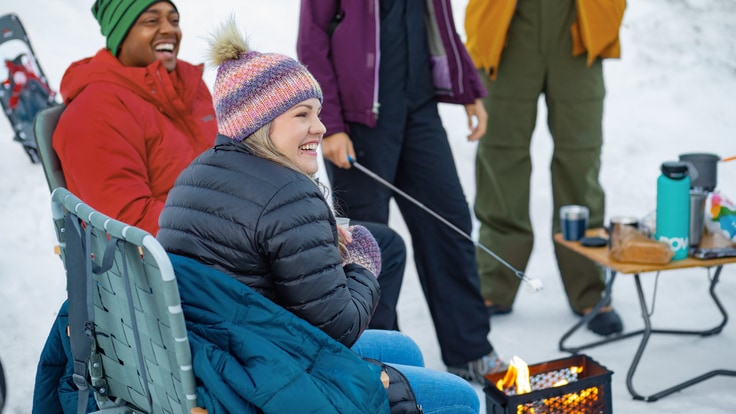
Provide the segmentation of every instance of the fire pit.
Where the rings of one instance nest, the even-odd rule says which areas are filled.
[[[484,389],[486,397],[486,414],[583,414],[612,413],[611,379],[612,372],[585,355],[582,354],[529,366],[526,372],[526,364],[517,371],[512,367],[508,371],[487,375],[486,379],[487,385]],[[517,378],[511,385],[508,380],[510,375]],[[516,384],[520,379],[521,385]]]

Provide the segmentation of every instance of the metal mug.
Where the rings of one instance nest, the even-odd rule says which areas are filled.
[[[695,247],[699,246],[704,232],[705,224],[705,206],[708,192],[698,189],[690,190],[690,215],[689,238],[690,247]]]
[[[636,229],[640,228],[639,227],[639,221],[637,218],[628,216],[615,216],[610,219],[608,230],[609,234],[609,248],[617,247],[621,240],[622,228],[626,226]]]
[[[563,238],[568,241],[577,241],[584,237],[588,226],[589,218],[589,211],[588,207],[579,205],[567,205],[560,208],[560,224]]]

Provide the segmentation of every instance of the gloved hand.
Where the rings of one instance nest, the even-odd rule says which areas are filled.
[[[366,268],[378,278],[381,270],[381,260],[380,249],[375,239],[367,228],[360,225],[354,225],[349,228],[352,240],[346,244],[343,254],[343,265],[350,263],[356,263]]]

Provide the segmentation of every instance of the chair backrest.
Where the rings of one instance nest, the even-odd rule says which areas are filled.
[[[174,270],[165,251],[152,235],[140,229],[110,218],[94,210],[65,188],[56,188],[51,195],[53,217],[63,261],[67,271],[69,296],[69,321],[73,351],[75,347],[74,339],[78,332],[87,332],[84,327],[95,326],[90,343],[89,382],[95,390],[94,394],[101,412],[189,413],[196,406],[195,381],[192,369],[191,353]],[[80,325],[72,313],[80,307],[80,290],[83,301],[81,307],[92,314],[83,316],[95,323]],[[73,280],[90,281],[82,289]],[[95,361],[101,361],[102,371],[96,368]],[[74,257],[84,262],[83,271]]]
[[[66,187],[63,171],[60,161],[52,146],[52,139],[54,131],[61,115],[65,108],[65,105],[57,105],[42,110],[37,113],[34,122],[34,132],[38,154],[43,167],[50,192],[59,187]]]

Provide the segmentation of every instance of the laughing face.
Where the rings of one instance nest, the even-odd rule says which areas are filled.
[[[155,3],[143,12],[132,26],[121,44],[118,58],[124,66],[145,67],[157,60],[161,61],[169,72],[175,69],[182,34],[179,25],[179,14],[171,3],[163,1]]]
[[[317,150],[321,142],[326,129],[319,117],[321,109],[321,103],[316,97],[301,102],[277,117],[272,122],[270,137],[275,147],[281,152],[305,174],[312,175],[318,171],[318,154]]]

